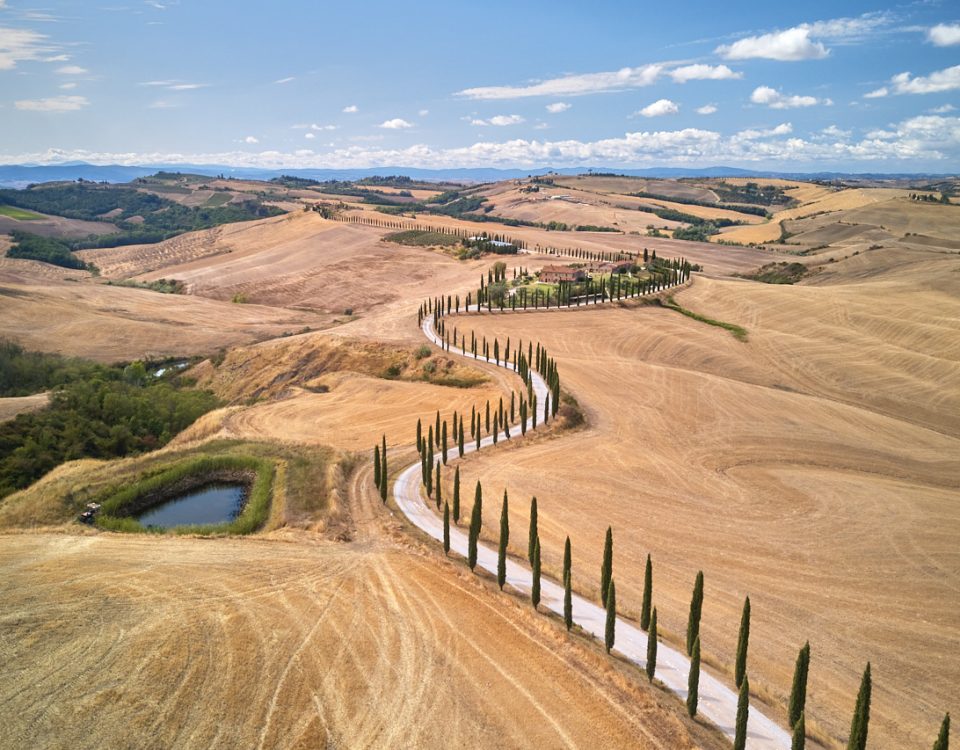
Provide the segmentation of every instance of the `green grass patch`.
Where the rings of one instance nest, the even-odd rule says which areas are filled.
[[[5,216],[20,221],[31,221],[44,219],[45,217],[39,214],[13,206],[7,205],[0,205],[0,215]]]
[[[204,207],[220,207],[225,205],[232,200],[232,194],[228,192],[219,192],[210,196],[204,204]]]
[[[258,530],[265,524],[269,514],[275,473],[273,462],[251,456],[205,456],[183,461],[159,474],[142,478],[124,489],[104,499],[97,520],[97,526],[106,530],[142,533],[207,534],[245,535]],[[173,499],[164,489],[182,486],[192,479],[198,480],[196,486],[202,485],[207,477],[214,478],[225,473],[253,473],[254,477],[243,510],[237,518],[229,523],[210,525],[178,526],[165,529],[144,526],[132,515],[141,513],[150,507]]]
[[[144,282],[128,279],[127,280],[107,281],[107,285],[118,286],[130,288],[143,289],[156,292],[168,294],[182,294],[185,288],[182,281],[171,279],[160,279],[149,282]]]
[[[669,309],[673,310],[693,319],[706,324],[724,329],[732,333],[739,341],[746,342],[748,333],[746,329],[738,325],[717,320],[704,316],[682,307],[671,297],[666,297],[666,300],[659,300],[660,305]]]
[[[88,265],[74,255],[69,244],[53,238],[44,237],[17,230],[11,233],[15,243],[7,252],[7,257],[38,261],[66,268],[79,270],[88,269]]]
[[[452,247],[460,244],[460,238],[439,232],[420,230],[407,230],[386,235],[383,240],[403,245],[425,247],[434,246]]]
[[[763,266],[751,274],[736,274],[740,277],[769,284],[793,284],[799,281],[810,272],[805,264],[794,262],[773,262]]]

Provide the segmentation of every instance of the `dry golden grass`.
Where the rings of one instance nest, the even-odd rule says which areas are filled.
[[[722,663],[732,665],[742,598],[749,594],[753,605],[750,682],[785,701],[797,650],[809,638],[813,649],[808,713],[837,738],[845,737],[863,664],[871,659],[875,673],[870,737],[881,747],[925,746],[933,738],[944,711],[957,709],[957,643],[960,638],[960,461],[960,340],[957,333],[960,258],[930,251],[901,249],[886,258],[880,250],[832,265],[814,286],[775,287],[755,283],[701,279],[676,297],[688,309],[748,328],[749,343],[666,310],[652,308],[477,318],[473,327],[489,335],[538,336],[558,362],[563,383],[589,415],[588,429],[524,445],[519,443],[468,458],[462,472],[468,487],[479,477],[492,497],[510,488],[513,529],[526,530],[529,498],[537,495],[546,567],[559,571],[565,535],[572,536],[575,584],[585,593],[596,592],[604,529],[614,527],[618,605],[629,613],[639,610],[646,553],[653,553],[655,599],[664,628],[682,634],[695,572],[706,572],[703,648]],[[495,512],[486,519],[495,533]]]
[[[8,421],[16,417],[18,414],[27,413],[45,408],[48,404],[50,399],[50,393],[41,393],[33,395],[21,397],[16,397],[0,398],[0,422]]]

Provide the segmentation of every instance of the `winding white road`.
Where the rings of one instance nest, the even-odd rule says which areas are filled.
[[[421,494],[421,463],[417,462],[405,469],[394,484],[394,501],[412,523],[435,539],[443,541],[443,522]],[[699,689],[699,714],[711,721],[727,736],[734,740],[738,692],[701,670]],[[690,662],[684,654],[661,642],[657,651],[656,677],[681,699],[686,700]],[[791,735],[751,704],[746,747],[752,750],[768,750],[790,748]],[[644,670],[646,665],[647,634],[638,627],[617,617],[614,650]],[[574,623],[603,641],[605,632],[606,613],[603,607],[574,593],[572,597]],[[507,584],[529,597],[533,573],[530,568],[509,558],[506,567]],[[563,586],[544,577],[541,581],[541,606],[563,615]],[[480,543],[478,547],[478,565],[496,576],[498,551]],[[450,549],[465,557],[468,553],[468,537],[459,527],[450,526]],[[532,382],[539,410],[546,406],[548,389],[541,375],[531,368]],[[423,332],[430,341],[444,349],[444,343],[434,330],[432,316],[427,316],[422,323]],[[451,345],[447,352],[474,359],[473,354]],[[493,439],[489,436],[482,439],[481,446],[493,445]],[[475,441],[465,444],[465,452],[475,451]],[[511,439],[517,439],[521,433],[515,427]],[[478,355],[476,359],[495,364],[492,360]],[[512,363],[499,363],[503,367],[514,370]],[[455,446],[452,453],[459,456]],[[544,424],[541,416],[537,424]]]

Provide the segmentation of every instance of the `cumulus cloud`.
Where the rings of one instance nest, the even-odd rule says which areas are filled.
[[[0,27],[0,70],[9,70],[15,68],[18,62],[28,61],[40,59],[51,50],[46,42],[47,36],[27,29],[19,29]]]
[[[827,99],[821,100],[813,96],[785,95],[773,88],[766,86],[760,86],[753,91],[750,98],[751,102],[768,106],[773,109],[785,109],[809,107],[819,104],[832,104],[831,100]]]
[[[422,109],[417,112],[420,117],[424,117],[429,115],[429,110],[427,109]]]
[[[732,70],[726,65],[691,64],[679,67],[668,72],[670,76],[676,83],[684,83],[691,80],[718,80],[741,79],[744,74]]]
[[[957,110],[954,106],[949,104],[945,104],[938,107],[930,109],[929,112],[935,114],[943,114],[951,112]]]
[[[717,106],[712,104],[708,104],[697,108],[696,112],[701,115],[708,115],[716,113],[718,110]]]
[[[773,128],[765,129],[746,129],[738,132],[732,136],[732,140],[736,142],[745,141],[753,141],[758,139],[785,136],[791,134],[793,130],[791,123],[781,123]]]
[[[316,137],[314,133],[312,132],[307,132],[304,137],[311,140],[316,138],[314,137]]]
[[[63,75],[81,75],[89,72],[85,68],[75,65],[69,65],[67,66],[63,66],[57,69],[56,73]]]
[[[257,144],[259,143],[259,139],[254,136],[251,135],[244,138],[242,142],[249,144]]]
[[[572,105],[568,103],[562,102],[554,102],[556,103],[547,104],[545,108],[549,113],[554,114],[561,113],[570,109]]]
[[[664,69],[662,64],[650,64],[645,66],[633,68],[625,67],[617,71],[569,75],[521,86],[491,86],[470,88],[459,91],[457,95],[470,99],[485,100],[511,99],[538,96],[574,96],[624,90],[648,86],[655,82]]]
[[[66,83],[60,84],[58,88],[62,90],[71,90],[77,88],[78,83],[72,82],[68,82]]]
[[[928,94],[960,89],[960,64],[940,71],[936,71],[927,76],[912,77],[909,72],[901,73],[892,77],[891,80],[896,94]]]
[[[885,87],[881,87],[871,91],[863,95],[863,98],[882,98],[888,96],[889,90]]]
[[[513,115],[499,115],[486,119],[475,118],[470,120],[470,124],[476,126],[496,126],[501,127],[520,124],[526,121],[521,115],[511,114]]]
[[[679,111],[679,106],[674,102],[668,99],[660,99],[643,108],[636,113],[649,118],[677,114]]]
[[[316,123],[313,123],[309,126],[312,131],[331,131],[336,130],[338,126],[330,124],[321,125]]]
[[[385,121],[379,125],[379,128],[396,130],[397,129],[407,129],[413,127],[413,124],[401,118],[394,118]]]
[[[89,101],[85,97],[73,95],[72,96],[65,95],[54,97],[32,100],[19,100],[15,102],[16,109],[26,111],[59,113],[64,112],[80,110],[89,105]]]
[[[357,105],[350,105],[343,108],[342,112],[350,114],[359,112],[359,109]]]
[[[714,51],[727,60],[740,60],[760,58],[782,61],[795,61],[815,59],[822,59],[828,55],[828,49],[820,42],[815,42],[810,39],[810,28],[794,27],[794,28],[739,40],[730,45],[721,45]]]
[[[960,44],[960,24],[945,24],[941,23],[928,30],[928,40],[936,46],[951,46]]]

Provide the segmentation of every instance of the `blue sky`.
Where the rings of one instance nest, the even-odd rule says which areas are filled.
[[[886,6],[860,2],[748,3],[525,2],[443,3],[226,2],[222,0],[107,0],[84,2],[0,0],[0,163],[83,161],[98,163],[204,163],[272,167],[486,167],[599,166],[620,167],[732,165],[758,169],[951,172],[960,170],[960,6],[933,1]]]

